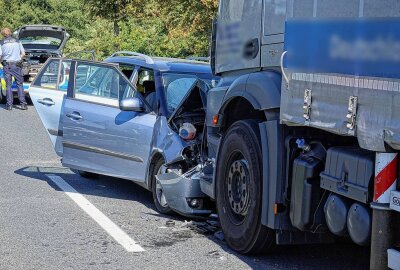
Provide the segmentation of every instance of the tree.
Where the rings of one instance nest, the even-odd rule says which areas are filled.
[[[14,29],[27,24],[52,24],[65,27],[71,36],[65,50],[66,54],[78,50],[88,50],[95,49],[97,54],[101,58],[109,55],[117,49],[132,50],[152,55],[173,57],[202,56],[208,55],[209,40],[211,29],[211,21],[216,14],[219,0],[119,0],[115,1],[105,0],[0,0],[0,4],[6,12],[0,13],[0,26]],[[92,16],[87,16],[88,12]]]
[[[120,31],[118,23],[122,20],[126,19],[128,14],[129,6],[135,2],[135,0],[119,0],[115,1],[111,0],[84,0],[85,5],[87,6],[90,13],[94,17],[98,17],[106,19],[112,21],[114,25],[114,35],[119,36]]]
[[[121,46],[136,45],[134,48],[142,52],[164,56],[180,57],[195,56],[208,56],[209,39],[211,32],[212,20],[216,15],[218,4],[218,0],[171,0],[167,1],[159,0],[149,0],[145,1],[141,1],[128,10],[131,12],[128,25],[124,25],[124,31],[129,29],[129,33],[125,34],[121,38]]]

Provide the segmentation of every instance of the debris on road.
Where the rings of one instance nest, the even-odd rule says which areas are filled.
[[[219,222],[211,220],[209,221],[202,222],[194,221],[185,221],[181,226],[181,227],[185,227],[202,234],[212,234],[219,230]]]
[[[141,218],[142,219],[148,221],[151,219],[147,216],[142,215]]]
[[[228,259],[224,256],[221,256],[221,253],[219,251],[215,250],[210,252],[209,251],[208,256],[215,258],[217,258],[224,261]]]
[[[171,227],[175,226],[175,221],[171,220],[167,220],[165,224],[167,227]]]

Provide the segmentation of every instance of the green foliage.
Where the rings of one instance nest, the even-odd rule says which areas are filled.
[[[71,36],[64,53],[80,50],[89,50],[93,49],[97,52],[98,58],[103,58],[113,53],[116,49],[137,51],[151,55],[176,57],[199,56],[207,56],[212,19],[216,13],[219,0],[115,0],[21,0],[0,0],[0,6],[4,9],[0,14],[1,26],[15,29],[20,26],[28,24],[53,24],[65,27]]]

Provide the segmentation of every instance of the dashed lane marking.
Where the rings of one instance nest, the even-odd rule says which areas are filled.
[[[129,252],[141,252],[146,251],[138,244],[126,233],[99,210],[82,195],[78,192],[63,179],[59,176],[54,175],[46,174],[46,176],[68,195],[75,203],[95,221],[112,237],[122,246]]]

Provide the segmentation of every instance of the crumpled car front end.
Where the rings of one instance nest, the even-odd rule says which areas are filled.
[[[208,197],[200,190],[200,181],[203,169],[201,165],[199,165],[184,173],[183,173],[169,169],[167,173],[157,176],[157,179],[161,185],[169,207],[179,214],[186,216],[208,216],[213,212]]]
[[[211,214],[214,208],[213,203],[206,194],[203,193],[200,188],[200,181],[205,172],[213,169],[211,163],[207,162],[206,147],[206,133],[205,120],[206,94],[208,90],[208,86],[202,81],[198,81],[184,97],[172,116],[168,119],[168,123],[164,122],[166,119],[160,119],[156,125],[159,130],[156,142],[156,147],[163,150],[164,156],[166,160],[164,167],[164,174],[156,176],[158,183],[162,186],[162,191],[170,208],[181,215],[188,216],[207,216]]]

